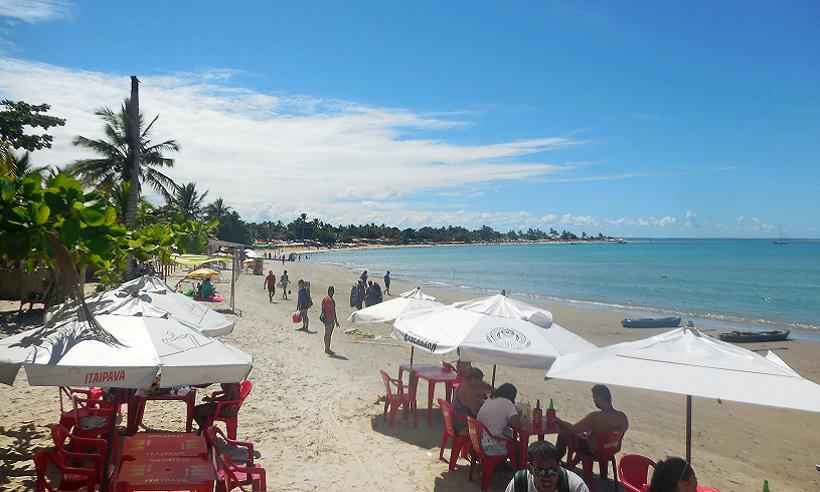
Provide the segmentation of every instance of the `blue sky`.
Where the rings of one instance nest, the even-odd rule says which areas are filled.
[[[808,1],[781,5],[770,2],[670,3],[550,2],[314,2],[309,5],[267,2],[141,2],[135,17],[119,2],[0,1],[0,96],[49,103],[70,122],[56,135],[55,149],[37,156],[37,162],[63,164],[84,155],[69,144],[72,135],[96,136],[101,132],[92,112],[102,105],[116,106],[128,92],[128,74],[141,76],[144,111],[160,114],[160,136],[176,137],[182,145],[174,175],[180,181],[195,181],[251,219],[287,218],[303,209],[333,222],[384,222],[401,225],[458,223],[471,226],[564,228],[633,236],[773,236],[781,224],[787,236],[820,237],[820,29],[820,4]]]

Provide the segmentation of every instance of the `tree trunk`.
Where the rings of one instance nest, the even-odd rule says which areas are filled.
[[[128,107],[128,130],[127,134],[128,148],[129,185],[125,218],[126,225],[129,230],[133,230],[136,225],[138,207],[141,190],[139,177],[140,169],[140,150],[139,105],[139,82],[136,76],[131,76],[131,94]],[[126,280],[130,280],[136,276],[136,263],[133,257],[129,257],[127,261]]]

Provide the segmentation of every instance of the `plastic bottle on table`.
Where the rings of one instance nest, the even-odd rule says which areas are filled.
[[[556,411],[554,405],[553,399],[551,397],[547,411],[547,427],[549,431],[554,432],[556,424]]]
[[[763,488],[763,492],[770,492],[770,490],[768,480],[764,480]]]
[[[540,427],[542,423],[542,416],[543,418],[542,411],[540,405],[540,399],[536,399],[536,406],[534,410],[533,411],[533,421],[536,425]]]

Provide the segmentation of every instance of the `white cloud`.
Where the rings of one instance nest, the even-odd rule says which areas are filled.
[[[579,216],[573,215],[569,213],[564,213],[560,219],[560,223],[564,225],[581,226],[598,226],[598,221],[594,218],[590,216]]]
[[[36,23],[65,17],[69,15],[71,6],[69,2],[62,0],[0,0],[0,17],[5,17],[29,23]]]
[[[155,139],[175,137],[183,147],[170,174],[179,182],[194,181],[212,197],[221,196],[247,218],[289,218],[284,211],[310,209],[320,216],[346,218],[348,210],[357,212],[360,222],[366,219],[351,200],[372,199],[394,199],[427,190],[459,192],[472,186],[500,181],[521,180],[571,170],[573,166],[536,161],[532,157],[543,152],[580,144],[571,138],[549,137],[471,145],[456,145],[446,140],[448,130],[468,124],[457,119],[464,113],[426,114],[400,108],[382,108],[316,97],[266,94],[228,84],[236,72],[229,70],[213,70],[202,73],[186,73],[141,77],[140,104],[147,117],[160,113]],[[0,96],[53,105],[51,113],[67,118],[67,126],[53,130],[54,148],[33,155],[38,164],[65,164],[90,154],[71,145],[73,136],[101,137],[103,125],[92,113],[102,106],[118,108],[129,91],[129,79],[124,75],[76,70],[10,58],[0,58]],[[379,211],[388,223],[409,219],[409,211],[392,208]],[[410,132],[440,133],[443,139],[414,138]]]
[[[684,221],[684,226],[688,228],[694,228],[698,227],[697,218],[696,214],[692,210],[687,210],[685,214]]]

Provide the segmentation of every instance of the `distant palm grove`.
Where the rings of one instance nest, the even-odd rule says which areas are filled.
[[[304,213],[286,225],[280,221],[247,224],[248,236],[258,241],[273,241],[277,240],[298,241],[311,241],[325,245],[354,242],[359,240],[376,241],[397,244],[461,242],[466,243],[495,242],[535,241],[544,240],[569,241],[606,240],[610,238],[601,234],[592,236],[583,231],[580,236],[566,230],[558,231],[552,228],[548,231],[530,228],[526,230],[499,232],[486,225],[478,229],[470,230],[460,226],[408,228],[402,229],[381,224],[353,225],[345,225],[333,226],[315,218],[310,221]],[[219,239],[232,240],[227,238]]]

